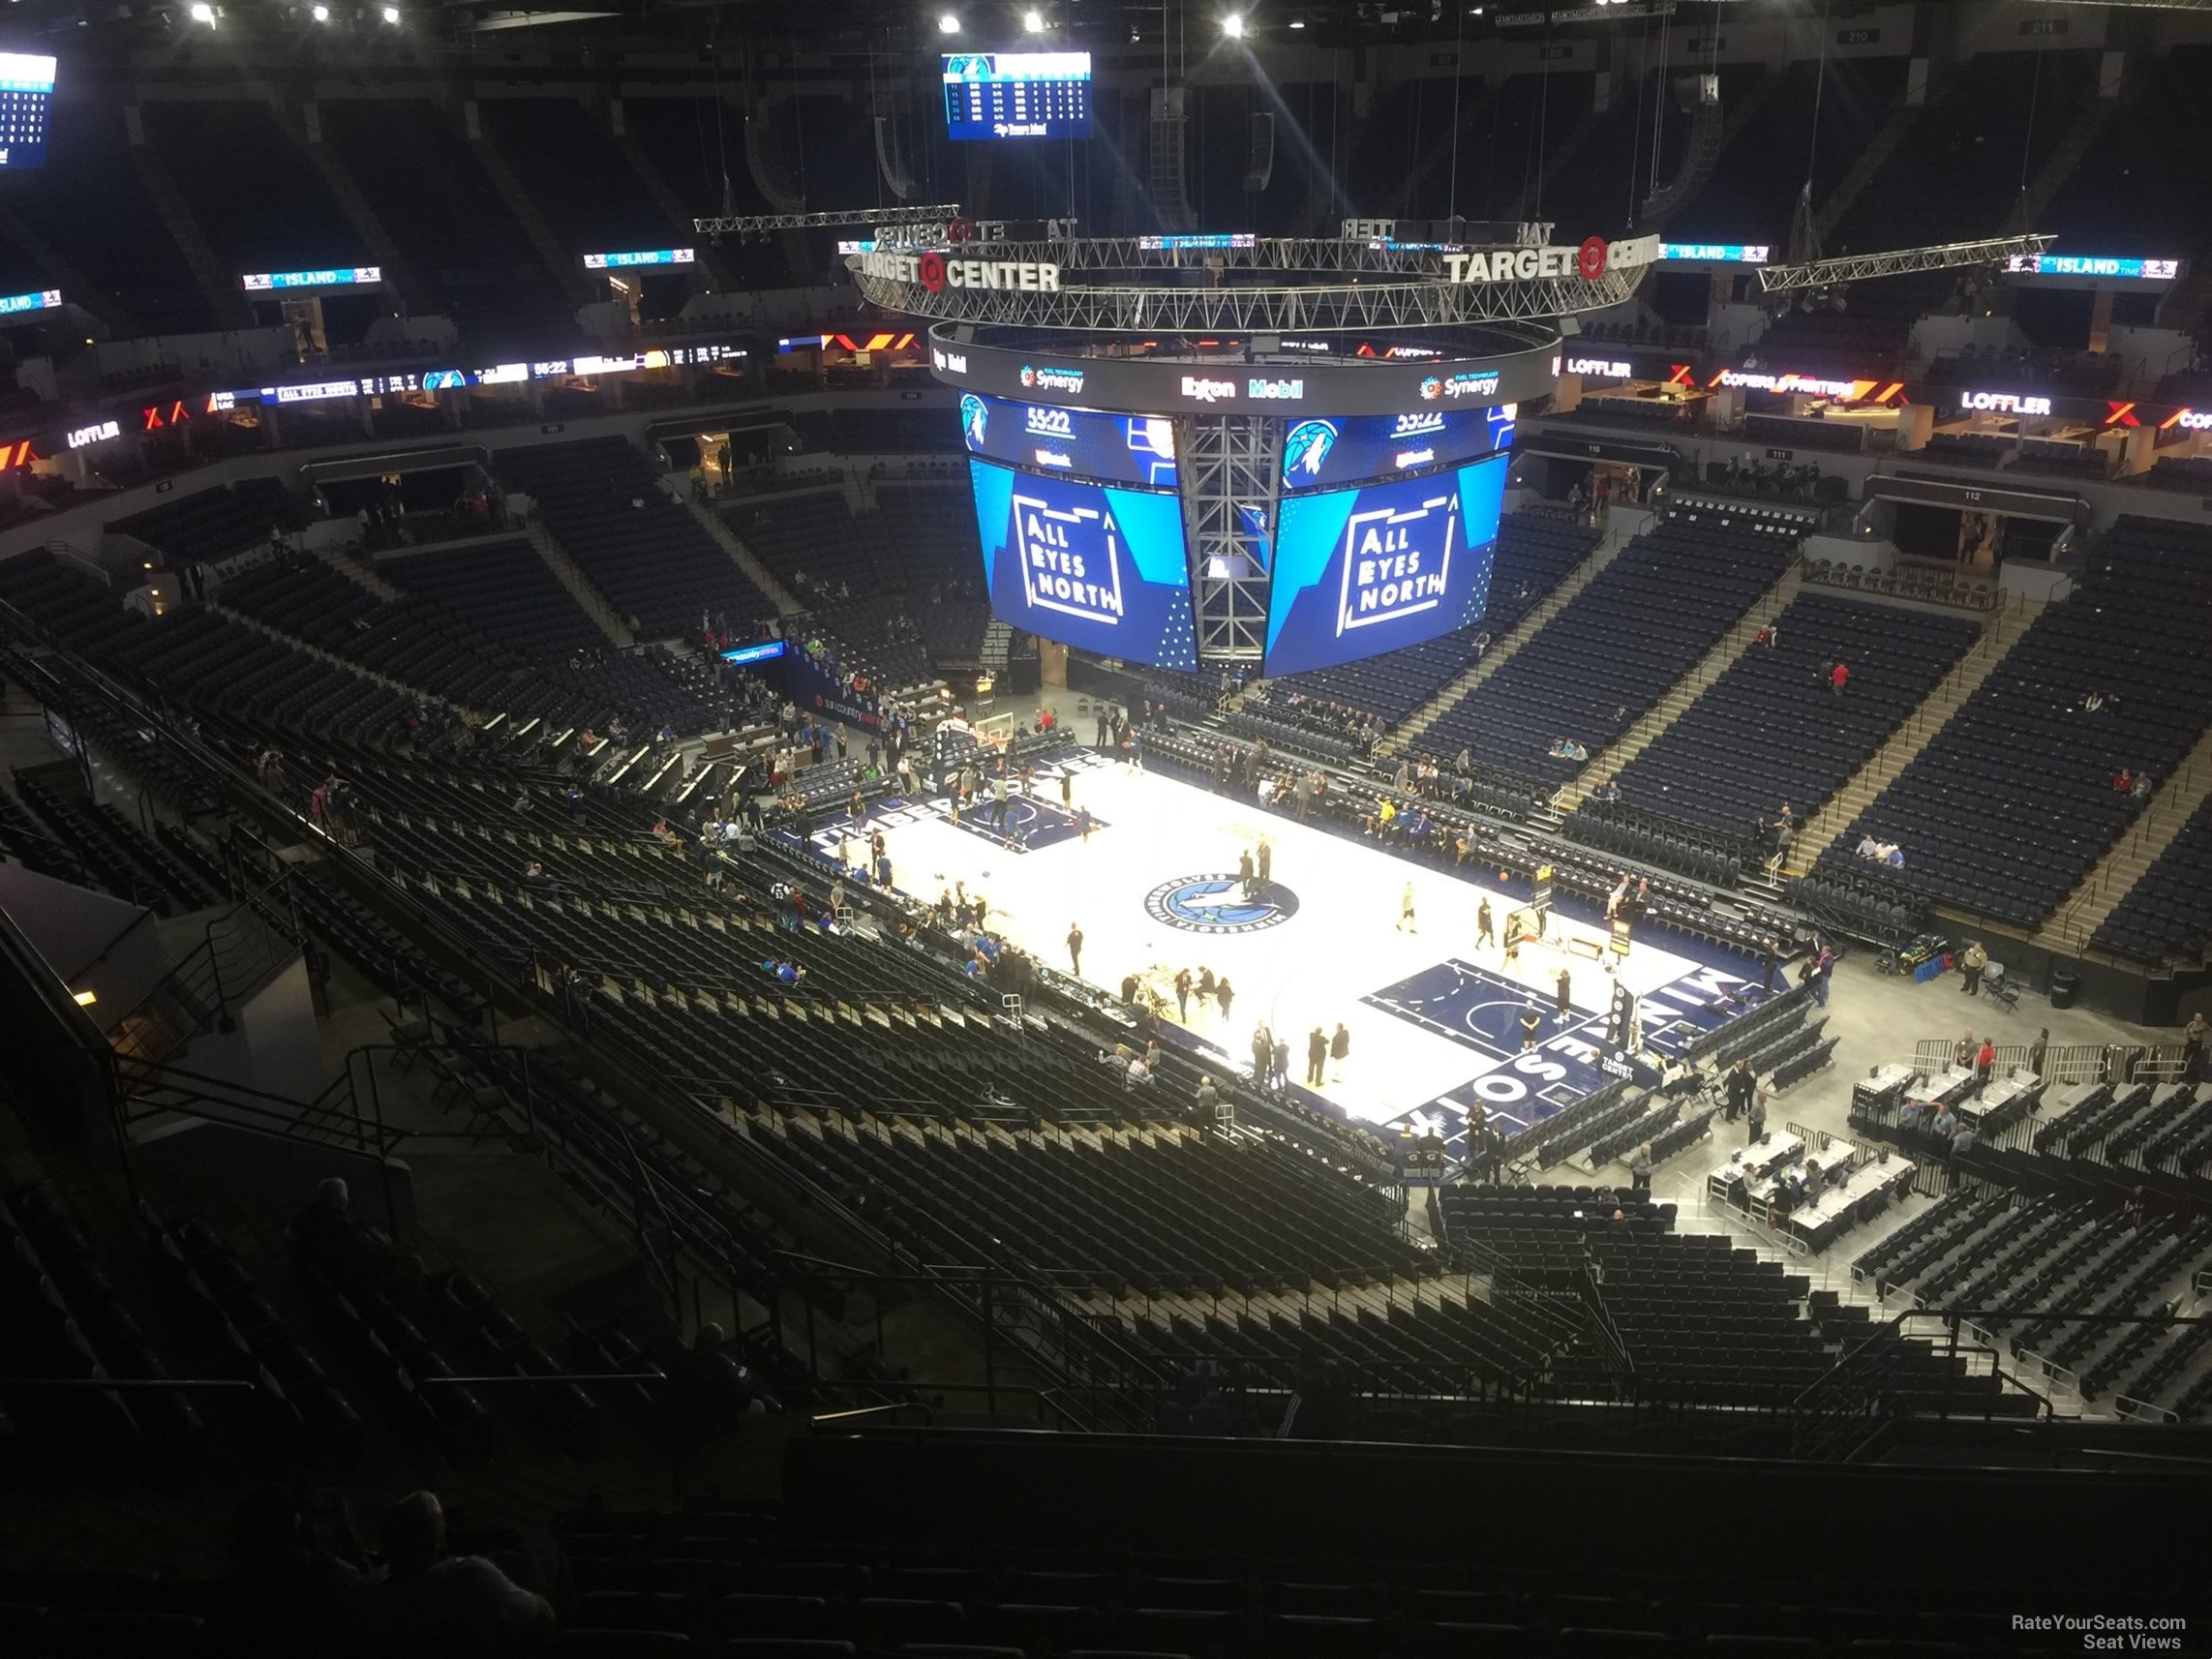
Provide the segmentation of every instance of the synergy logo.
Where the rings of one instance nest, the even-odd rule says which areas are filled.
[[[1347,520],[1337,631],[1340,638],[1349,630],[1394,620],[1435,608],[1447,593],[1449,566],[1458,531],[1460,496],[1447,479],[1443,490],[1407,512],[1383,508],[1352,512]]]
[[[972,393],[962,395],[959,406],[963,435],[971,450],[981,453],[984,449],[988,418],[988,408],[984,399]]]
[[[1435,401],[1441,397],[1443,389],[1443,383],[1441,379],[1434,376],[1425,377],[1419,384],[1419,395],[1425,401]]]
[[[1230,873],[1207,873],[1169,880],[1152,889],[1143,902],[1147,914],[1157,921],[1179,930],[1202,934],[1221,935],[1257,932],[1278,925],[1295,916],[1300,904],[1294,892],[1278,883],[1270,883],[1262,893],[1246,898],[1240,878]]]
[[[1181,381],[1181,396],[1204,403],[1211,403],[1235,396],[1236,388],[1233,381],[1185,376]]]
[[[1250,399],[1265,401],[1296,401],[1303,399],[1304,387],[1302,378],[1277,379],[1255,377],[1247,380],[1247,395]]]
[[[1339,436],[1338,428],[1328,421],[1316,419],[1302,422],[1291,428],[1285,439],[1283,468],[1286,483],[1294,483],[1301,475],[1310,479],[1318,478]]]
[[[1024,388],[1078,394],[1082,391],[1085,377],[1082,371],[1049,368],[1038,368],[1024,364],[1019,375],[1020,383]]]
[[[1119,528],[1110,514],[1094,507],[1060,510],[1037,497],[1015,493],[1011,499],[1027,603],[1109,626],[1118,624],[1124,614],[1119,553]]]
[[[1500,374],[1498,370],[1464,371],[1449,377],[1443,381],[1442,394],[1447,400],[1469,396],[1494,396],[1500,385]]]

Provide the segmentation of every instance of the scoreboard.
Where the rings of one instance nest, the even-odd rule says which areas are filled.
[[[1087,137],[1091,133],[1091,58],[1088,52],[1024,53],[969,52],[943,55],[943,77],[949,136],[955,140],[1028,137],[1067,138]]]
[[[44,166],[50,106],[57,64],[52,56],[0,52],[0,170],[19,170]]]

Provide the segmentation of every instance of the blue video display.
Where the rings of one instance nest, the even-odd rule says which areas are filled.
[[[959,406],[963,437],[971,455],[1068,476],[1165,490],[1177,488],[1173,422],[1167,417],[1114,414],[1033,405],[970,393],[962,395]]]
[[[1197,665],[1180,498],[1021,472],[972,459],[971,473],[985,576],[993,614],[1018,628],[1105,655],[1189,671]]]
[[[1267,676],[1290,674],[1364,658],[1432,639],[1477,621],[1485,615],[1508,460],[1499,456],[1452,471],[1284,499],[1276,526],[1265,660]]]
[[[58,61],[52,56],[0,51],[0,170],[22,170],[44,166],[50,108]]]
[[[1028,137],[1074,138],[1091,136],[1091,58],[1089,52],[972,52],[944,54],[942,72],[949,137],[957,140]]]
[[[1293,423],[1284,437],[1282,482],[1285,492],[1336,488],[1392,474],[1465,463],[1503,448],[1511,442],[1516,407],[1508,404],[1476,410],[1426,410],[1394,416],[1312,418]]]

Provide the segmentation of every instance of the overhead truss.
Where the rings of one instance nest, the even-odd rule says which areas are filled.
[[[2057,238],[2052,234],[2028,234],[1823,259],[1804,263],[1759,266],[1758,275],[1764,292],[1781,292],[1831,287],[1898,275],[2000,263],[2013,255],[2044,253]]]
[[[724,215],[693,218],[693,232],[704,235],[734,234],[765,234],[788,230],[863,225],[941,224],[960,217],[958,203],[942,203],[757,215]]]
[[[892,312],[942,321],[1095,332],[1230,332],[1439,327],[1547,318],[1620,305],[1633,294],[1648,266],[1606,272],[1594,281],[1575,277],[1485,283],[1451,283],[1439,276],[1339,285],[1220,287],[1062,285],[1056,292],[941,287],[865,274],[848,259],[856,287],[866,300]],[[1011,257],[995,244],[984,250],[994,259]]]

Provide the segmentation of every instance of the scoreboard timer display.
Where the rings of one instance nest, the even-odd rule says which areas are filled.
[[[58,61],[54,57],[0,51],[0,170],[20,170],[44,166],[50,106]]]
[[[1091,133],[1091,58],[1088,52],[1025,53],[973,52],[943,55],[943,77],[949,136],[954,140],[1029,137],[1066,138],[1088,137]]]

